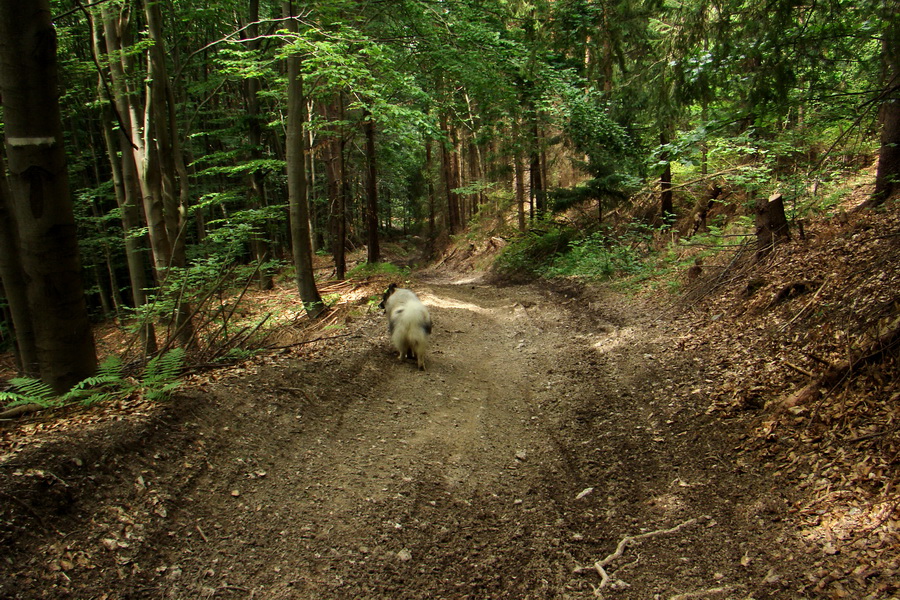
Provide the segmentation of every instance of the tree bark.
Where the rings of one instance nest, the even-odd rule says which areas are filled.
[[[10,210],[11,194],[7,185],[5,160],[0,159],[0,279],[3,285],[3,294],[7,300],[13,328],[17,360],[21,373],[26,376],[40,377],[40,370],[30,308],[26,292],[26,286],[17,244],[19,238]]]
[[[97,358],[84,297],[74,218],[66,165],[58,100],[56,34],[52,25],[49,0],[36,0],[32,2],[0,2],[0,95],[4,112],[12,215],[15,222],[19,254],[33,329],[41,379],[59,393],[97,372]]]
[[[328,141],[324,148],[324,156],[326,180],[326,187],[330,208],[329,215],[331,235],[331,247],[336,279],[345,280],[346,272],[346,258],[345,254],[346,234],[346,219],[343,195],[341,185],[344,177],[342,172],[343,162],[343,137],[342,126],[334,125],[331,129]],[[343,120],[342,113],[342,98],[339,94],[331,104],[325,106],[324,111],[326,119],[334,123]]]
[[[260,80],[256,77],[250,77],[245,82],[244,90],[248,124],[248,137],[251,160],[258,160],[262,158],[262,128],[258,94],[261,88]],[[260,209],[266,205],[266,190],[263,170],[257,169],[248,175],[248,185],[249,205],[251,209]],[[255,224],[250,241],[251,251],[257,264],[261,265],[272,258],[270,249],[265,234],[265,227],[263,223]],[[249,7],[246,47],[251,54],[255,54],[261,44],[258,39],[259,29],[257,23],[259,19],[259,0],[250,0]],[[268,269],[260,268],[257,283],[260,290],[271,290],[274,285],[272,274]]]
[[[872,207],[882,204],[900,190],[900,18],[896,16],[897,2],[884,2],[883,9],[888,12],[884,17],[887,26],[882,39],[882,60],[884,65],[885,99],[879,112],[882,124],[879,157],[874,192],[863,206]]]
[[[671,163],[669,161],[669,152],[664,150],[660,159],[666,164],[660,177],[660,222],[664,225],[671,225],[675,220],[673,199]],[[669,143],[669,135],[665,129],[660,136],[660,143],[664,146]]]
[[[314,319],[324,311],[324,306],[315,283],[312,260],[312,250],[309,226],[309,211],[307,203],[307,183],[305,167],[306,147],[303,131],[305,107],[300,54],[294,53],[286,58],[288,81],[288,97],[286,135],[286,156],[290,222],[293,258],[296,274],[296,282],[299,294],[309,317]],[[300,30],[295,17],[292,2],[282,2],[284,16],[290,18],[287,22],[288,30],[296,34]]]
[[[454,192],[455,186],[452,155],[452,147],[454,149],[453,138],[446,114],[441,114],[440,119],[440,126],[445,138],[441,145],[441,164],[442,178],[444,185],[447,202],[447,226],[450,233],[453,234],[457,232],[459,228],[460,219],[459,212],[459,202],[458,195]]]
[[[147,259],[146,245],[146,234],[136,235],[142,229],[140,188],[132,141],[134,133],[131,124],[131,116],[122,81],[124,74],[120,68],[122,63],[110,60],[113,98],[109,98],[118,114],[118,130],[114,131],[113,107],[105,105],[102,116],[102,127],[110,163],[115,197],[120,211],[124,235],[124,243],[131,290],[132,307],[139,308],[147,304],[147,292],[148,284],[145,267]],[[122,48],[121,39],[115,27],[115,19],[106,8],[103,13],[103,24],[106,52],[119,54]],[[142,315],[139,330],[141,346],[144,356],[150,356],[157,351],[155,328],[148,315]],[[102,53],[98,32],[95,28],[95,51],[99,57]]]
[[[773,249],[776,244],[786,242],[790,240],[789,228],[784,209],[783,198],[781,194],[774,194],[767,200],[760,199],[757,203],[756,212],[757,257],[761,258]]]
[[[377,170],[374,117],[369,110],[365,110],[363,118],[366,143],[365,149],[366,153],[367,174],[366,187],[367,208],[366,213],[367,245],[367,262],[371,264],[379,262],[380,256],[378,221],[379,213]]]
[[[436,236],[436,193],[434,184],[434,180],[432,176],[433,166],[433,154],[432,150],[433,144],[430,138],[425,141],[426,155],[426,160],[425,169],[427,184],[427,191],[429,215],[429,239],[433,241]]]
[[[525,198],[524,163],[522,153],[522,139],[520,133],[520,127],[518,117],[513,118],[514,167],[515,177],[515,193],[517,206],[518,222],[518,230],[523,233],[526,229]]]

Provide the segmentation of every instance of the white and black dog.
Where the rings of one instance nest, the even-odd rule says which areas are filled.
[[[398,352],[398,357],[401,361],[405,357],[417,359],[418,369],[425,370],[425,356],[432,327],[431,317],[427,309],[414,292],[408,289],[398,288],[396,284],[390,284],[379,306],[385,310],[388,318],[388,329],[392,344]]]

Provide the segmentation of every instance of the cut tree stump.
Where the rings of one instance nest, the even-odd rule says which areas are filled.
[[[785,213],[782,193],[775,193],[766,200],[761,199],[757,202],[756,212],[757,258],[762,258],[772,250],[776,244],[786,242],[790,240],[789,228]]]

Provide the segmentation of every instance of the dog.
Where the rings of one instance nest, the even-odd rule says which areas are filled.
[[[390,284],[379,306],[386,311],[388,322],[388,330],[393,346],[398,352],[398,359],[415,358],[419,369],[425,371],[425,357],[432,328],[432,321],[428,310],[411,289],[398,288],[396,284]]]

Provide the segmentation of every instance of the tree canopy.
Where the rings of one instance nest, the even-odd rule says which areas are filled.
[[[154,321],[185,346],[197,342],[190,304],[203,299],[205,286],[233,265],[250,265],[264,285],[278,263],[298,263],[298,286],[309,308],[319,303],[309,271],[313,252],[333,255],[335,276],[345,276],[345,250],[367,245],[369,262],[379,260],[379,238],[418,233],[433,241],[463,230],[483,206],[518,206],[518,225],[585,200],[599,203],[602,214],[642,189],[661,192],[657,216],[667,220],[685,209],[672,201],[672,169],[691,177],[729,171],[751,158],[767,166],[750,174],[735,170],[729,182],[759,196],[790,175],[777,169],[784,158],[810,156],[804,176],[822,179],[830,157],[850,142],[881,156],[875,205],[897,189],[897,9],[894,2],[830,0],[808,4],[782,0],[765,3],[638,0],[343,0],[324,2],[137,0],[53,0],[51,7],[58,40],[60,108],[83,270],[92,306],[98,310],[152,312],[143,335],[146,352],[154,352]]]

